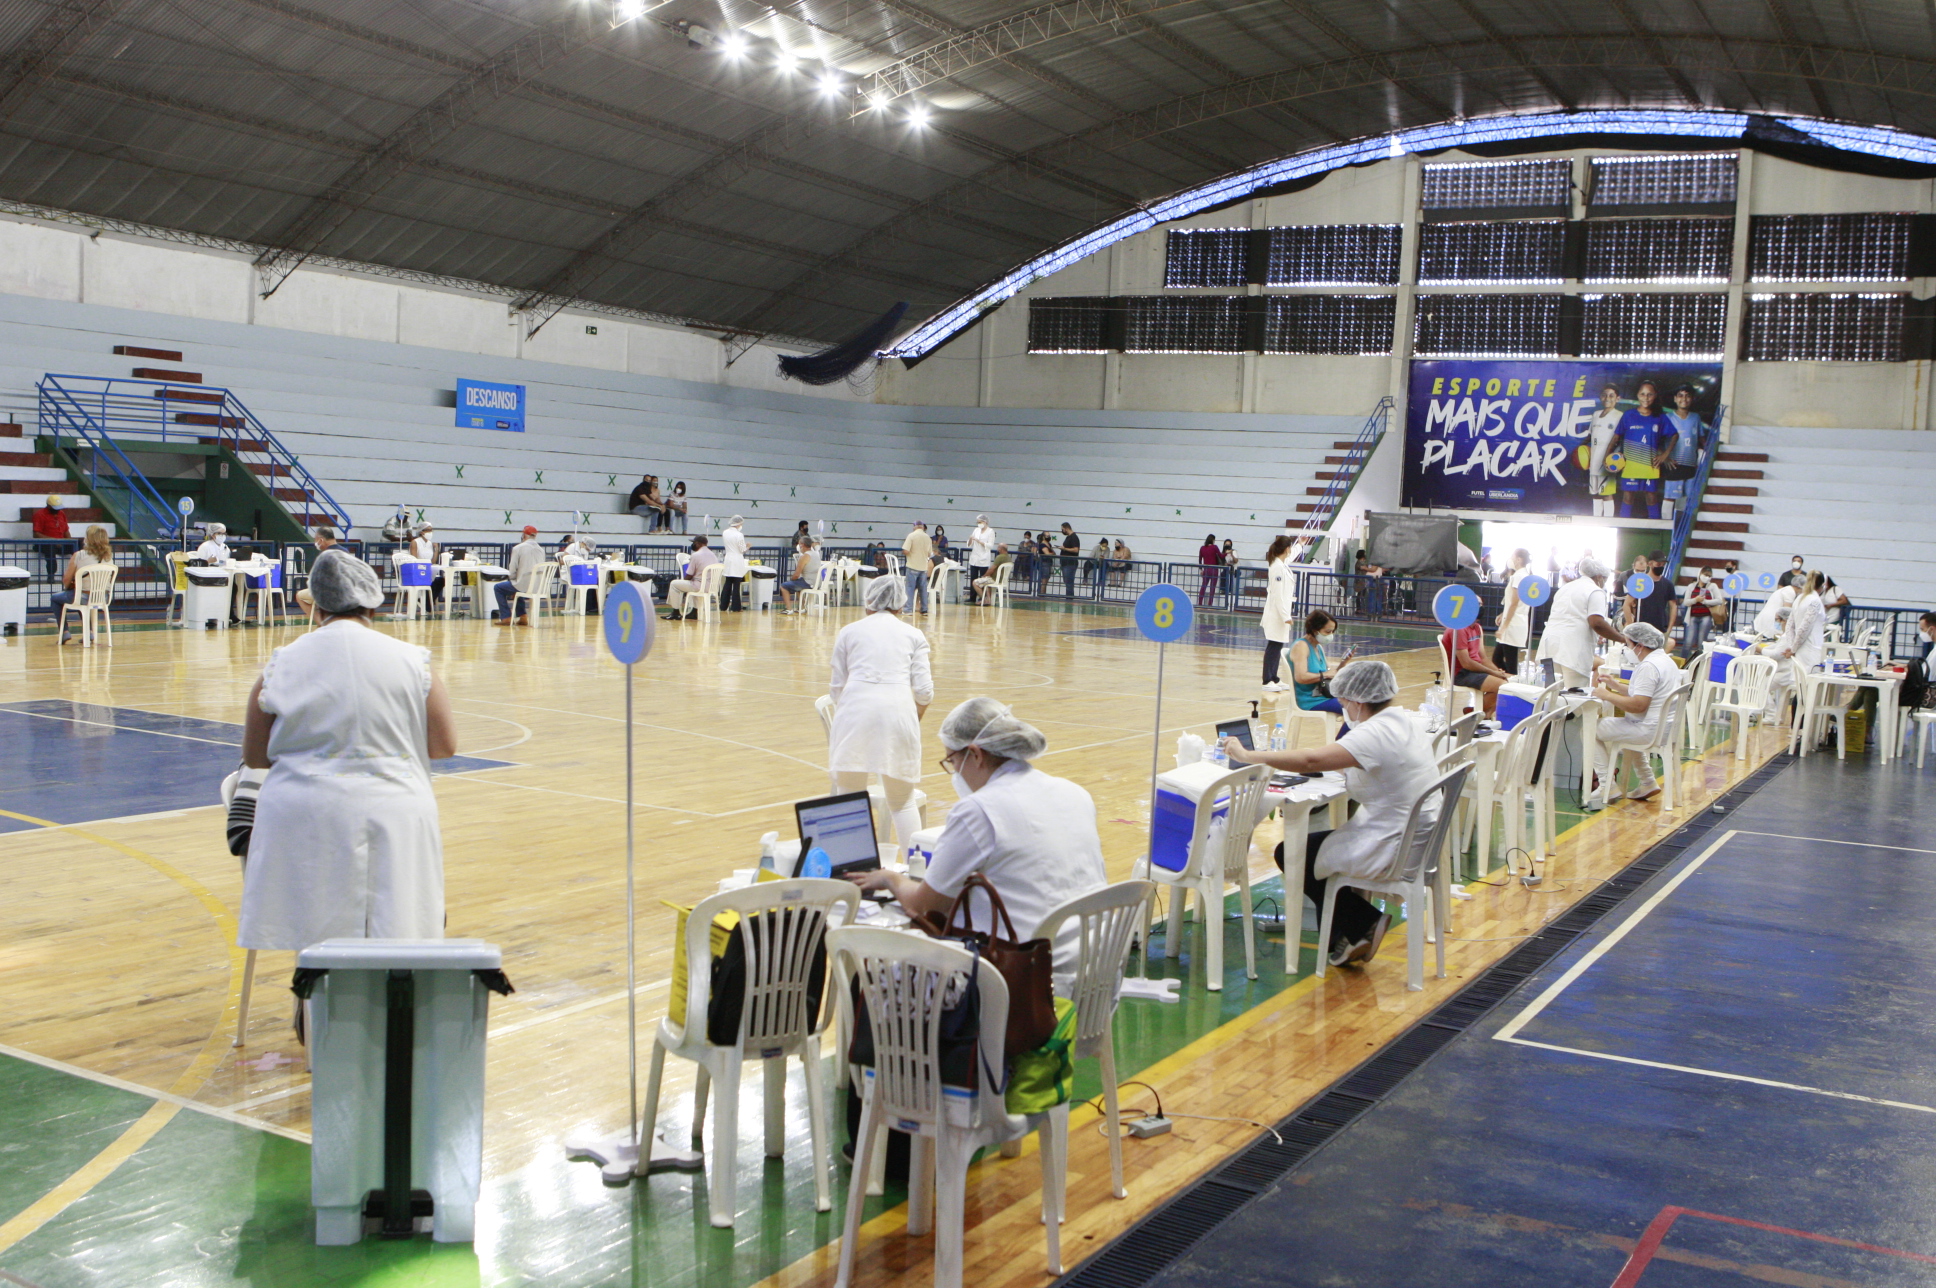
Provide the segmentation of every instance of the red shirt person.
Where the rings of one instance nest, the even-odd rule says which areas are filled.
[[[63,498],[55,494],[47,496],[45,506],[32,512],[31,522],[34,539],[45,542],[66,542],[72,539],[66,514],[62,511]],[[41,547],[48,577],[57,576],[64,547],[48,544]]]
[[[1458,630],[1448,629],[1441,634],[1440,645],[1451,668],[1454,686],[1477,689],[1481,692],[1484,712],[1488,717],[1493,713],[1499,688],[1512,677],[1490,661],[1483,650],[1483,630],[1477,623]]]

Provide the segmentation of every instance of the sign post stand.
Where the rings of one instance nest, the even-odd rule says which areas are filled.
[[[1194,605],[1186,593],[1175,585],[1158,583],[1142,592],[1134,607],[1134,622],[1141,633],[1158,644],[1151,768],[1149,787],[1150,835],[1154,838],[1162,733],[1161,716],[1166,645],[1188,634],[1194,623]],[[1120,994],[1124,998],[1143,998],[1164,1001],[1176,1001],[1177,980],[1147,980],[1147,942],[1142,947],[1144,961],[1140,978],[1124,978]],[[1150,861],[1147,852],[1141,863],[1145,872]]]
[[[651,652],[657,620],[635,582],[614,582],[601,606],[601,624],[609,652],[624,666],[626,887],[625,898],[629,1117],[625,1130],[591,1140],[567,1140],[567,1157],[597,1161],[605,1183],[617,1185],[654,1170],[699,1170],[702,1157],[695,1151],[647,1151],[644,1147],[650,1129],[639,1121],[637,1085],[637,1003],[635,921],[635,789],[633,670]]]

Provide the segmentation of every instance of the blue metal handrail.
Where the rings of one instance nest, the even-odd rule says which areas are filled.
[[[1388,426],[1394,403],[1393,397],[1387,396],[1379,401],[1356,436],[1344,462],[1339,466],[1295,540],[1291,555],[1292,562],[1300,562],[1318,538],[1323,536]]]
[[[58,377],[49,375],[38,384],[38,426],[43,431],[51,431],[57,448],[65,435],[91,450],[86,465],[89,490],[99,494],[99,464],[106,459],[115,485],[125,489],[130,499],[127,517],[135,537],[173,537],[179,534],[181,519],[108,433],[105,393],[100,400],[101,414],[98,418],[77,392],[64,387]]]
[[[247,467],[265,464],[268,473],[259,475],[273,496],[279,486],[307,492],[298,520],[307,529],[319,522],[332,522],[340,532],[350,529],[349,515],[295,456],[230,389],[212,386],[187,386],[159,381],[49,373],[40,381],[43,405],[51,396],[92,419],[93,431],[111,444],[112,436],[141,436],[166,441],[214,442],[229,449]],[[197,424],[181,419],[188,415],[207,417],[213,424]],[[295,504],[278,497],[293,515]]]
[[[1730,407],[1724,403],[1718,409],[1709,442],[1703,447],[1696,474],[1676,515],[1666,573],[1669,578],[1678,578],[1681,562],[1707,487],[1713,466],[1721,448],[1722,430]]]

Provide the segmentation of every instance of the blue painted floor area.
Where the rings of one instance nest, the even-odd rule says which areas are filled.
[[[1157,1288],[1191,1285],[1588,1285],[1936,1285],[1936,960],[1927,950],[1936,874],[1936,769],[1814,757],[1791,766],[1312,1157],[1156,1277]]]
[[[242,726],[125,708],[51,699],[0,704],[0,810],[62,825],[219,804],[221,781],[239,765]],[[433,762],[434,774],[459,773],[504,767],[513,763],[462,756]],[[0,832],[30,829],[37,824],[0,815]]]
[[[1176,642],[1180,644],[1223,648],[1262,654],[1265,639],[1256,619],[1228,621],[1200,615],[1194,622],[1190,632]],[[1355,649],[1360,657],[1421,648],[1431,643],[1432,636],[1424,631],[1410,636],[1380,633],[1373,629],[1346,629],[1341,627],[1336,638],[1327,648],[1335,666],[1348,650]],[[1106,639],[1139,640],[1145,638],[1137,626],[1124,626],[1065,631],[1058,634]]]

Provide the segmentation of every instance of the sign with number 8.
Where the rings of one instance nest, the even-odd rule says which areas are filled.
[[[1173,642],[1191,630],[1194,619],[1194,606],[1184,591],[1174,585],[1158,584],[1147,589],[1138,598],[1134,611],[1135,624],[1144,636],[1159,643]]]

